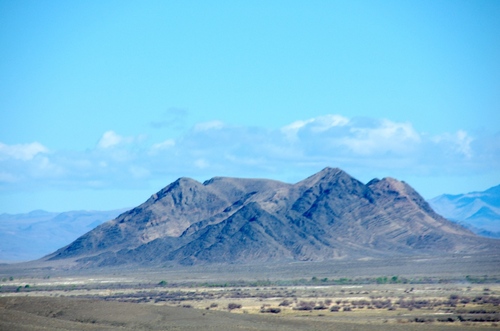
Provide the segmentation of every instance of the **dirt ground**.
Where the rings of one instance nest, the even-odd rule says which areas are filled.
[[[447,330],[491,330],[500,328],[500,256],[487,256],[453,255],[441,257],[418,257],[390,260],[339,261],[324,263],[296,263],[284,265],[231,265],[192,267],[183,268],[166,266],[154,269],[65,270],[43,265],[29,268],[21,264],[0,266],[0,331],[35,330],[177,330],[293,330],[388,330]]]
[[[370,324],[340,321],[331,318],[290,316],[291,317],[253,315],[175,307],[150,305],[61,297],[1,297],[0,302],[0,330],[20,331],[53,330],[201,330],[254,330],[338,330],[342,331],[359,330],[434,330],[438,331],[484,329],[491,329],[491,327],[457,325],[452,327],[445,325],[424,324],[420,325],[402,324]]]

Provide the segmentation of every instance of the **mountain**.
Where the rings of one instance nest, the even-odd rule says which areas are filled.
[[[70,243],[77,238],[101,224],[109,220],[113,219],[125,210],[121,209],[110,211],[72,211],[60,213],[48,212],[40,210],[33,211],[29,213],[17,214],[0,214],[0,261],[5,262],[24,261],[37,259],[50,253],[57,249]]]
[[[45,257],[44,261],[71,260],[80,268],[125,265],[143,265],[229,263],[249,263],[283,261],[319,261],[344,258],[381,257],[409,254],[456,252],[476,252],[499,248],[499,241],[482,238],[437,214],[421,196],[406,183],[391,178],[375,179],[365,185],[338,168],[327,168],[293,185],[271,180],[216,177],[203,183],[187,178],[180,178],[152,196],[143,204],[92,230],[65,247]]]
[[[436,211],[445,217],[461,224],[478,234],[489,237],[500,238],[500,184],[482,192],[473,192],[465,194],[453,195],[441,195],[430,200],[429,203]]]

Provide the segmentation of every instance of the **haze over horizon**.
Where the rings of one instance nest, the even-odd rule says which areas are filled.
[[[326,167],[338,167],[365,183],[376,177],[393,177],[407,182],[427,199],[446,193],[454,194],[485,190],[500,183],[500,1],[449,1],[314,1],[228,3],[220,1],[191,2],[131,1],[73,2],[57,1],[0,1],[0,181],[0,213],[20,213],[38,209],[61,212],[80,209],[107,210],[136,206],[180,176],[203,181],[216,176],[269,178],[293,183]]]

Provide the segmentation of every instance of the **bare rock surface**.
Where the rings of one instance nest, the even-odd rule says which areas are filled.
[[[489,252],[499,250],[499,241],[480,237],[438,215],[422,197],[406,183],[392,178],[374,179],[365,185],[338,168],[327,168],[293,185],[271,180],[216,177],[203,183],[182,177],[155,194],[143,204],[94,229],[67,246],[46,257],[45,261],[61,261],[69,258],[80,268],[127,265],[138,265],[236,263],[253,263],[279,261],[323,261],[335,259],[398,256],[396,255]]]

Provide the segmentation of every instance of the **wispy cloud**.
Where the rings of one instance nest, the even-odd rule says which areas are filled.
[[[48,152],[48,148],[37,142],[27,144],[23,144],[7,145],[0,142],[0,159],[7,159],[11,158],[25,161],[32,160],[37,154],[46,153]]]
[[[361,126],[354,124],[350,127],[349,135],[341,138],[339,143],[346,146],[354,153],[362,155],[372,155],[382,153],[406,154],[414,149],[414,147],[420,143],[421,137],[414,129],[410,123],[398,123],[383,119],[375,122],[368,126]]]
[[[205,122],[196,124],[194,128],[194,131],[201,132],[199,131],[217,130],[221,129],[224,127],[224,123],[222,121],[216,120],[212,120],[214,121]]]
[[[150,149],[152,153],[156,153],[166,149],[169,149],[175,146],[175,140],[173,139],[167,139],[167,140],[157,143],[153,144]]]
[[[157,129],[169,128],[170,129],[179,130],[184,128],[186,119],[188,115],[188,111],[186,109],[178,108],[170,108],[162,114],[161,118],[150,122],[150,127]]]
[[[104,133],[98,142],[97,146],[102,149],[106,149],[125,143],[129,143],[133,142],[134,139],[131,137],[125,137],[121,136],[114,132],[114,131],[111,130]]]
[[[447,153],[457,153],[462,155],[468,158],[472,158],[472,150],[471,143],[473,142],[474,138],[470,136],[465,130],[460,130],[455,133],[451,134],[450,133],[446,133],[433,137],[433,141],[439,144],[444,144],[448,146],[448,150]]]
[[[299,120],[292,123],[281,128],[281,132],[290,140],[296,140],[299,132],[303,130],[308,129],[314,132],[323,132],[336,127],[341,127],[349,124],[349,119],[343,116],[334,114],[309,119],[305,120]]]
[[[189,176],[197,178],[207,178],[217,175],[252,177],[271,177],[285,180],[295,174],[301,177],[325,166],[335,166],[367,174],[384,172],[389,176],[393,173],[413,175],[422,173],[477,172],[494,171],[500,167],[500,148],[497,138],[486,135],[475,135],[462,130],[450,133],[445,132],[434,135],[419,132],[411,123],[371,118],[349,118],[339,115],[328,115],[320,117],[300,119],[278,129],[268,129],[256,127],[235,126],[219,121],[199,123],[174,140],[150,141],[143,136],[128,137],[111,130],[103,133],[94,149],[83,152],[73,151],[52,151],[38,142],[26,144],[8,145],[0,143],[0,189],[16,190],[29,185],[39,185],[53,188],[57,187],[118,188],[140,186],[149,181],[158,181],[174,177]]]

